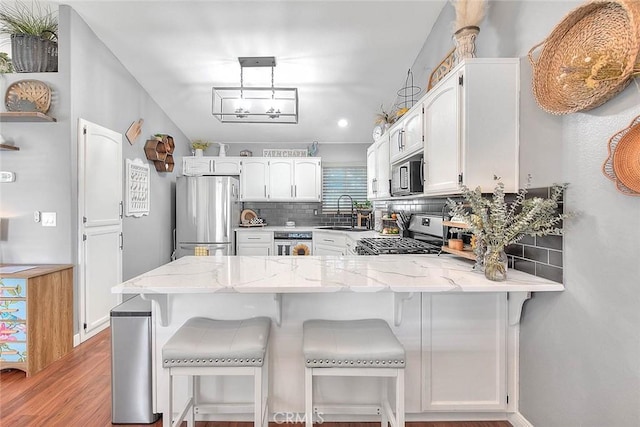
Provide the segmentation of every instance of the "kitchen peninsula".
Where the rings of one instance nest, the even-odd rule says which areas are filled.
[[[184,257],[113,287],[113,293],[137,294],[154,301],[154,322],[155,412],[162,412],[166,406],[165,397],[166,380],[160,357],[162,346],[178,327],[193,316],[232,319],[269,315],[275,320],[272,333],[271,392],[270,412],[303,412],[303,390],[304,368],[301,345],[303,320],[312,318],[345,319],[381,317],[391,325],[407,352],[406,420],[489,419],[506,419],[518,412],[517,403],[519,321],[523,304],[534,292],[563,291],[564,285],[509,269],[509,280],[499,283],[486,280],[483,275],[472,271],[470,262],[448,256],[425,255],[284,257],[236,256],[222,257]],[[320,383],[317,396],[341,399],[346,403],[370,403],[376,398],[367,379],[340,379],[350,386],[323,388]],[[250,394],[251,382],[246,382],[240,387],[225,387],[224,400],[237,401]],[[221,393],[222,387],[207,386],[205,393]]]

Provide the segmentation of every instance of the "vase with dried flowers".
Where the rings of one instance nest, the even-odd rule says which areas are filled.
[[[498,181],[491,198],[484,198],[479,187],[474,190],[462,185],[462,195],[466,202],[447,200],[451,215],[461,219],[467,223],[476,240],[475,252],[477,261],[476,268],[483,263],[485,277],[490,280],[497,281],[505,281],[507,274],[507,258],[504,251],[505,247],[521,240],[525,235],[536,236],[542,236],[551,234],[562,235],[562,228],[558,227],[562,220],[568,217],[567,213],[558,213],[558,204],[568,184],[555,184],[551,187],[550,198],[535,197],[526,199],[527,189],[523,188],[516,193],[514,201],[510,203],[505,202],[504,184]]]
[[[455,53],[456,63],[466,58],[471,58],[475,57],[475,41],[480,30],[479,25],[485,15],[487,2],[484,0],[451,0],[455,10],[456,16],[454,24],[454,39],[456,46]]]
[[[210,142],[198,139],[191,142],[191,146],[194,151],[194,155],[199,157],[204,155],[204,150],[205,150],[210,146],[212,145],[212,142]]]

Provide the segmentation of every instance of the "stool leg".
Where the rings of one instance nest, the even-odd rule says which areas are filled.
[[[270,369],[269,364],[269,348],[267,348],[264,364],[262,368],[263,388],[263,417],[262,427],[268,427],[269,419],[269,373]]]
[[[306,427],[313,427],[313,409],[312,405],[313,397],[313,369],[305,366],[305,423]]]
[[[190,415],[187,421],[187,427],[195,427],[195,403],[196,395],[195,388],[196,384],[199,380],[199,377],[189,376],[188,379],[188,387],[190,391],[191,401]]]
[[[380,379],[382,383],[381,394],[381,427],[388,427],[388,422],[389,422],[388,418],[390,414],[388,414],[386,408],[385,403],[388,402],[388,386],[389,386],[387,378],[381,377]]]
[[[163,415],[163,427],[172,427],[173,399],[173,377],[169,371],[168,382],[168,398],[167,407]]]
[[[254,427],[262,427],[262,390],[263,386],[262,381],[262,367],[258,368],[254,368]]]
[[[404,369],[397,369],[396,386],[396,413],[397,427],[405,427],[405,410],[404,406],[405,402],[404,372]]]

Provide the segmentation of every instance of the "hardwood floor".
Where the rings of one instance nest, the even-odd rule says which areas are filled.
[[[111,421],[110,356],[110,333],[108,329],[75,348],[69,354],[32,377],[26,378],[24,372],[13,370],[5,370],[0,373],[0,425],[15,427],[73,427],[77,426],[90,427],[112,426]],[[512,427],[507,421],[485,421],[483,422],[433,422],[407,423],[407,427]],[[198,422],[196,427],[251,427],[253,423],[227,422]],[[327,427],[379,427],[380,423],[323,423]],[[129,425],[162,427],[161,419],[153,425]],[[278,427],[277,423],[271,423],[269,427]],[[294,427],[303,427],[300,423]]]

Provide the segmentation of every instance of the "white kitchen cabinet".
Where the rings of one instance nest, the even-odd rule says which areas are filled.
[[[241,178],[241,197],[243,201],[312,201],[317,202],[322,200],[322,179],[321,158],[254,158],[250,160],[243,160]]]
[[[346,255],[347,248],[346,245],[346,237],[343,233],[337,232],[321,232],[313,231],[313,255],[333,255],[342,256]]]
[[[367,196],[369,200],[381,199],[390,197],[390,183],[389,185],[390,173],[389,142],[389,134],[384,134],[367,149]]]
[[[240,188],[240,199],[244,201],[269,201],[269,196],[268,190],[269,188],[269,167],[268,160],[264,158],[246,158],[241,161]]]
[[[480,186],[484,192],[491,192],[495,185],[494,176],[504,183],[506,192],[518,191],[519,115],[519,61],[515,59],[482,59],[467,60],[455,68],[431,90],[424,100],[424,178],[424,195],[440,195],[460,193],[460,183],[472,188]]]
[[[422,370],[423,380],[422,411],[474,411],[505,410],[507,406],[507,293],[488,293],[445,295],[424,293],[422,297]]]
[[[423,148],[423,106],[419,101],[390,129],[390,160],[392,164],[398,161],[420,153]]]
[[[322,200],[322,171],[320,158],[301,158],[294,160],[294,201],[311,201],[318,202]]]
[[[183,157],[183,175],[188,176],[211,175],[240,175],[240,163],[242,159],[241,157],[219,157],[203,156],[199,157],[195,156]]]
[[[258,231],[249,229],[247,230],[240,230],[236,232],[236,246],[236,255],[253,256],[257,255],[264,256],[273,255],[274,241],[274,233],[270,231]]]

